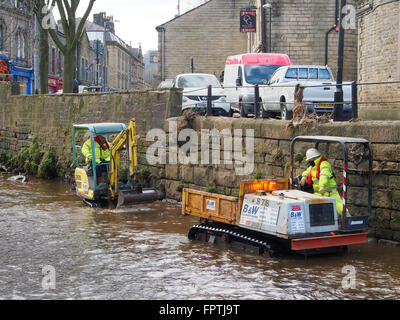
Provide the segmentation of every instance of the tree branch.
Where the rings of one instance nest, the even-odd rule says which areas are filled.
[[[51,29],[48,29],[50,35],[53,40],[58,48],[65,54],[67,50],[67,46],[62,44],[62,43],[58,36],[56,31],[55,30],[50,28]]]
[[[74,38],[72,43],[75,45],[80,38],[82,34],[83,28],[88,17],[93,7],[95,0],[90,0],[90,2],[86,11],[79,24]]]
[[[63,30],[64,34],[66,37],[67,38],[70,34],[70,30],[67,20],[68,22],[66,15],[63,4],[61,1],[62,0],[56,0],[59,13],[60,13]],[[54,34],[56,34],[55,31]],[[54,1],[53,2],[54,4]]]

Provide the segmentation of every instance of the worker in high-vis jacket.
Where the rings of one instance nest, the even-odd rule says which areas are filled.
[[[306,151],[306,160],[310,166],[303,172],[302,177],[300,184],[301,186],[305,186],[307,183],[310,187],[312,185],[314,194],[322,196],[331,197],[336,198],[336,208],[339,216],[343,211],[343,201],[338,191],[334,173],[333,172],[330,164],[327,159],[322,156],[321,152],[314,148],[312,148]]]
[[[94,135],[93,138],[95,145],[94,149],[95,154],[95,158],[96,164],[100,164],[105,162],[109,162],[111,154],[110,148],[106,138],[101,135]],[[87,164],[92,164],[92,157],[91,138],[87,139],[82,148],[82,153],[84,156]],[[107,167],[103,165],[96,165],[96,175],[101,176],[103,172],[107,172]]]

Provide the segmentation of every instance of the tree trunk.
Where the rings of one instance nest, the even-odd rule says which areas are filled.
[[[39,27],[39,78],[40,94],[48,94],[49,92],[48,83],[49,61],[49,44],[48,39],[49,35],[48,30],[42,29],[44,28]]]
[[[63,76],[63,93],[73,93],[73,81],[74,77],[75,57],[75,52],[76,51],[72,50],[70,51],[66,51],[64,54]]]

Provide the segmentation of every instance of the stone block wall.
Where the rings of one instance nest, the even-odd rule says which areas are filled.
[[[271,40],[272,52],[288,54],[293,64],[310,64],[325,65],[325,33],[335,24],[335,11],[336,5],[334,0],[293,1],[289,0],[265,1],[272,4]],[[349,81],[356,80],[357,76],[357,26],[353,29],[346,29],[345,34],[344,69],[344,76],[343,80]],[[337,68],[338,44],[338,33],[333,31],[329,34],[328,43],[328,63],[336,78]],[[255,36],[249,36],[252,41],[252,51],[260,44],[261,38],[261,31],[259,27]],[[267,44],[269,41],[269,12],[267,8],[265,15]],[[253,0],[254,5],[259,8],[261,7],[262,0]],[[349,0],[347,5],[354,5],[355,1]],[[258,20],[261,20],[261,10],[258,10]]]
[[[51,148],[55,149],[61,164],[67,166],[72,163],[72,124],[107,122],[121,122],[127,124],[131,118],[136,118],[138,136],[146,135],[146,132],[152,128],[162,127],[165,119],[172,116],[178,116],[181,112],[181,90],[125,91],[114,93],[98,93],[30,96],[11,96],[11,85],[7,83],[0,83],[0,95],[2,103],[0,107],[0,154],[10,154],[15,155],[22,147],[28,147],[35,136],[42,150],[45,151]]]
[[[387,82],[400,81],[400,1],[373,0],[373,9],[362,12],[358,17],[359,32],[358,65],[359,63],[358,81],[362,83],[375,82]],[[382,101],[400,101],[400,83],[388,85],[368,85],[359,87],[359,99],[361,102]],[[379,119],[379,111],[386,113],[386,109],[393,108],[400,108],[400,103],[392,104],[362,104],[361,109],[377,109],[378,114],[374,114],[374,119]],[[400,119],[398,111],[388,111],[388,115],[385,119]],[[369,0],[363,0],[358,3],[359,8],[369,4]]]
[[[177,74],[190,72],[191,56],[194,60],[195,72],[215,74],[218,79],[224,68],[226,58],[230,55],[247,52],[247,37],[245,33],[240,33],[239,26],[240,10],[249,6],[249,0],[212,0],[160,26],[165,28],[165,49],[164,53],[165,61],[162,61],[162,32],[158,31],[159,71],[159,79],[161,82],[161,71],[162,65],[164,62],[165,74],[164,79],[170,78],[174,78]]]

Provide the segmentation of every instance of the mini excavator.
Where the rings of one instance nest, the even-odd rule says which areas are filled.
[[[118,208],[144,202],[151,202],[160,199],[160,196],[155,189],[147,188],[143,188],[138,179],[137,141],[136,138],[136,123],[135,119],[131,119],[128,126],[122,123],[105,123],[79,124],[73,125],[73,159],[76,166],[75,173],[76,194],[88,205],[95,208],[101,207]],[[76,144],[76,137],[77,133],[83,131],[90,132],[91,150],[91,158],[89,162],[84,165],[79,159],[82,155],[76,151],[83,147]],[[98,134],[110,141],[111,136],[116,135],[115,139],[106,144],[110,151],[110,161],[96,162],[95,149]],[[120,181],[119,177],[120,171],[121,163],[129,163],[129,173],[127,182]],[[127,161],[121,161],[121,152],[126,150],[127,154]],[[97,170],[99,166],[103,166],[103,170]],[[100,171],[104,171],[100,176],[96,173]]]

